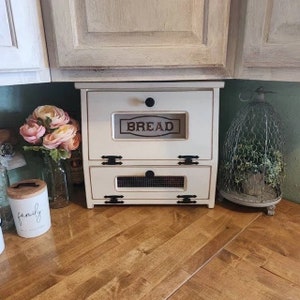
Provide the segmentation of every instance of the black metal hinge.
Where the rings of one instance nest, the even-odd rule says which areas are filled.
[[[178,195],[177,198],[182,198],[182,200],[178,200],[177,203],[180,204],[193,204],[198,202],[195,200],[191,200],[191,198],[195,198],[198,196],[194,195]]]
[[[103,203],[108,204],[123,204],[124,202],[125,201],[119,200],[119,198],[123,198],[125,196],[121,195],[105,195],[104,198],[109,199],[111,200],[107,200]]]
[[[110,155],[106,156],[102,156],[102,159],[107,159],[107,161],[101,163],[104,165],[122,165],[122,162],[116,161],[116,159],[122,159],[122,156]]]
[[[192,160],[197,159],[200,157],[196,155],[179,155],[178,158],[180,159],[184,159],[184,161],[181,161],[177,163],[180,165],[195,165],[200,163],[196,161],[194,161]]]

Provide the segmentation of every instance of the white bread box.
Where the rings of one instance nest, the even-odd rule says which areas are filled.
[[[219,103],[219,89],[224,86],[224,82],[137,82],[135,83],[76,83],[75,86],[81,90],[83,160],[87,207],[91,209],[94,205],[155,204],[198,205],[204,204],[214,208],[218,154],[218,125]]]

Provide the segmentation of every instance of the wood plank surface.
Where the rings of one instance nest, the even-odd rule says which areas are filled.
[[[208,264],[198,272],[187,282],[178,289],[169,299],[250,299],[300,299],[300,205],[291,202],[283,201],[277,207],[275,216],[271,217],[263,215],[258,218],[230,243]]]
[[[14,230],[4,233],[6,249],[0,256],[0,299],[131,299],[271,299],[299,299],[300,291],[300,256],[299,249],[300,227],[299,223],[300,205],[285,201],[280,202],[274,217],[265,216],[261,210],[242,207],[226,202],[217,204],[213,210],[203,206],[121,206],[97,207],[87,210],[82,192],[79,200],[64,208],[51,210],[52,227],[48,232],[39,237],[28,239],[19,237]]]

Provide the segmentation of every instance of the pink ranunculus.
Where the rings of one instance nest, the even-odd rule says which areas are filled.
[[[67,151],[71,151],[75,150],[79,147],[81,140],[81,135],[77,132],[75,136],[71,139],[67,140],[67,141],[62,143],[60,146],[62,148]]]
[[[26,123],[31,126],[34,124],[37,124],[38,123],[36,118],[33,117],[33,115],[29,115],[27,119],[26,118]]]
[[[45,121],[48,117],[51,121],[49,125],[51,129],[54,129],[66,124],[70,121],[70,118],[68,114],[63,110],[55,106],[51,105],[43,105],[45,106],[40,106],[35,109],[32,115],[33,120],[34,119],[41,119]]]
[[[55,130],[51,133],[46,135],[45,136],[43,140],[43,146],[46,148],[50,149],[54,149],[56,148],[63,143],[68,141],[69,140],[74,138],[76,134],[76,127],[70,124],[65,124]]]
[[[69,124],[71,124],[75,126],[77,131],[81,130],[80,129],[80,127],[79,122],[72,118],[70,118],[70,120]]]
[[[20,127],[19,132],[23,137],[26,141],[32,144],[36,144],[40,143],[41,139],[41,138],[45,133],[46,130],[44,126],[39,125],[36,123],[31,123],[30,125],[28,124],[24,124],[24,125]]]

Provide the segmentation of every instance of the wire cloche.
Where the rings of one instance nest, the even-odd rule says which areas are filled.
[[[228,130],[226,136],[220,159],[218,182],[218,192],[221,197],[238,204],[255,207],[266,207],[268,215],[274,215],[275,211],[275,205],[281,200],[282,194],[282,185],[284,174],[284,159],[283,155],[284,141],[281,122],[278,114],[276,113],[271,104],[265,101],[265,95],[267,92],[261,87],[256,90],[256,95],[253,100],[249,101],[244,108],[239,111]]]

